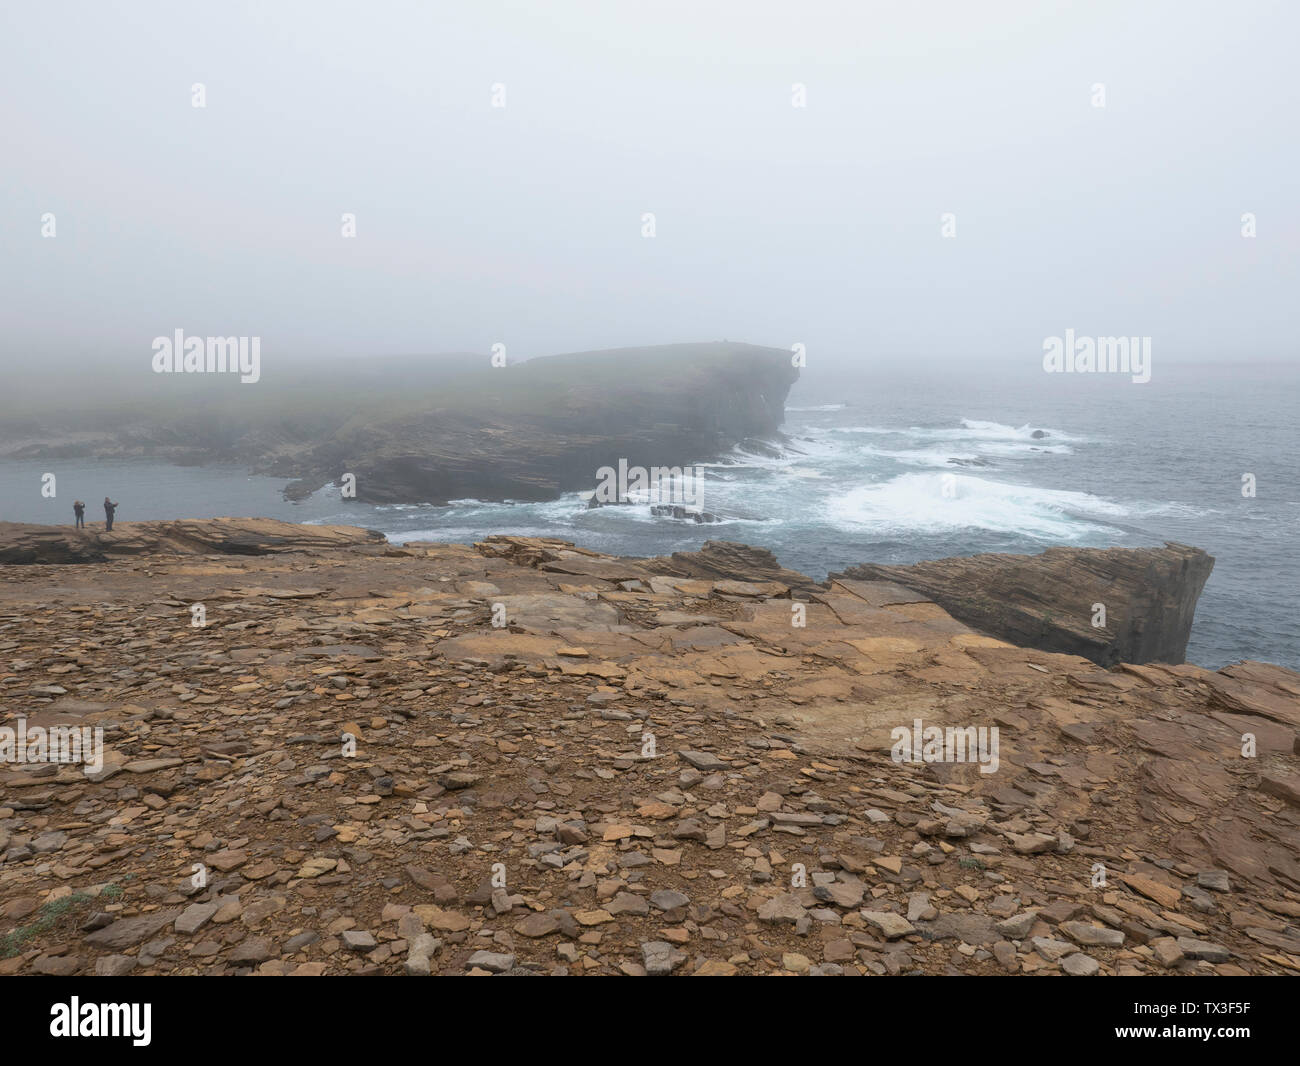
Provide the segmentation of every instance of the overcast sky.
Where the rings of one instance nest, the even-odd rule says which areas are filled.
[[[776,345],[807,344],[809,361],[1041,361],[1043,337],[1064,333],[1148,335],[1159,360],[1296,359],[1300,6],[1290,2],[845,2],[395,2],[104,3],[33,0],[7,4],[0,53],[0,312],[4,360],[18,366],[147,365],[152,337],[172,333],[261,336],[264,376],[278,357],[507,349],[511,358],[596,348],[724,338]],[[343,213],[356,215],[356,238],[341,236]],[[1244,213],[1255,214],[1258,237],[1241,236]],[[943,214],[956,215],[956,238],[941,236]],[[643,213],[654,213],[656,236],[642,237]],[[806,86],[806,107],[792,107],[794,84]],[[41,236],[45,213],[55,215],[56,237]],[[207,107],[192,107],[194,83],[203,84]],[[493,107],[493,85],[505,86],[505,108]]]

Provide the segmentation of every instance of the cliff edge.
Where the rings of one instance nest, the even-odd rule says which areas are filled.
[[[1198,599],[1215,561],[1203,550],[1170,542],[1161,548],[1109,549],[1051,548],[1038,555],[984,554],[923,562],[908,566],[860,564],[831,577],[892,582],[925,595],[962,622],[1014,644],[1082,656],[1106,668],[1122,663],[1183,663]]]

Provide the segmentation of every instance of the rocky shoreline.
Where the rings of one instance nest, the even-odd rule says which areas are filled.
[[[664,559],[623,559],[537,538],[491,537],[477,545],[388,544],[363,530],[235,520],[124,524],[79,553],[59,546],[72,532],[0,526],[6,565],[0,585],[0,726],[101,728],[103,766],[0,763],[0,973],[275,974],[1300,974],[1300,675],[1269,664],[1099,666],[1081,655],[1016,645],[962,619],[921,588],[940,563],[888,580],[877,574],[812,582],[758,549],[718,542]],[[997,760],[898,758],[898,731],[997,729]]]
[[[660,573],[699,578],[779,582],[800,599],[828,589],[834,580],[883,581],[913,590],[978,630],[1021,646],[1080,655],[1108,668],[1120,663],[1183,662],[1199,596],[1215,562],[1201,550],[1169,542],[1162,548],[1124,549],[1052,548],[1038,555],[986,554],[899,566],[855,565],[820,582],[781,566],[769,550],[727,541],[709,541],[699,550],[645,561]],[[111,534],[99,529],[0,522],[0,565],[97,563],[117,556],[207,554],[255,555],[388,545],[382,533],[357,527],[305,525],[258,518],[120,523]]]

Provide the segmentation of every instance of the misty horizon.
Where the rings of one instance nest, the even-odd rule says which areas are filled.
[[[116,375],[148,374],[151,340],[178,327],[196,335],[260,337],[267,380],[277,363],[506,348],[512,362],[548,354],[727,339],[808,350],[808,373],[900,362],[940,367],[970,362],[1040,373],[1044,339],[1064,332],[1151,337],[1157,386],[1162,364],[1291,363],[1300,215],[1290,190],[1297,152],[1280,119],[1300,106],[1289,54],[1300,18],[1277,5],[1050,4],[697,8],[669,3],[644,14],[578,5],[440,11],[394,2],[355,12],[303,4],[224,6],[219,18],[150,3],[119,10],[55,3],[12,11],[1,72],[8,145],[0,226],[6,371],[22,376],[111,367]]]

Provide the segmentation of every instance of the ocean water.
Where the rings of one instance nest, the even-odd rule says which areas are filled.
[[[0,463],[0,520],[70,523],[73,498],[87,500],[91,524],[101,524],[104,493],[119,501],[118,521],[227,515],[260,515],[301,522],[354,524],[382,530],[393,540],[472,541],[493,533],[558,536],[604,552],[653,556],[697,548],[707,539],[738,540],[772,549],[783,564],[816,577],[860,562],[901,563],[982,552],[1036,553],[1050,546],[1146,546],[1172,540],[1205,548],[1217,560],[1199,604],[1187,659],[1211,668],[1249,657],[1300,669],[1300,614],[1297,610],[1300,516],[1300,372],[1288,366],[1159,368],[1146,385],[1109,375],[984,374],[976,368],[931,374],[881,371],[864,364],[860,372],[824,381],[810,368],[790,394],[779,457],[740,449],[703,467],[698,487],[702,506],[725,520],[707,526],[651,516],[648,505],[585,510],[585,492],[541,504],[460,501],[448,506],[408,505],[377,506],[341,499],[335,487],[295,504],[281,498],[283,482],[221,467],[183,468],[150,463],[78,461]],[[39,495],[44,472],[57,473],[57,498]],[[1255,495],[1243,495],[1243,475],[1254,475]]]

